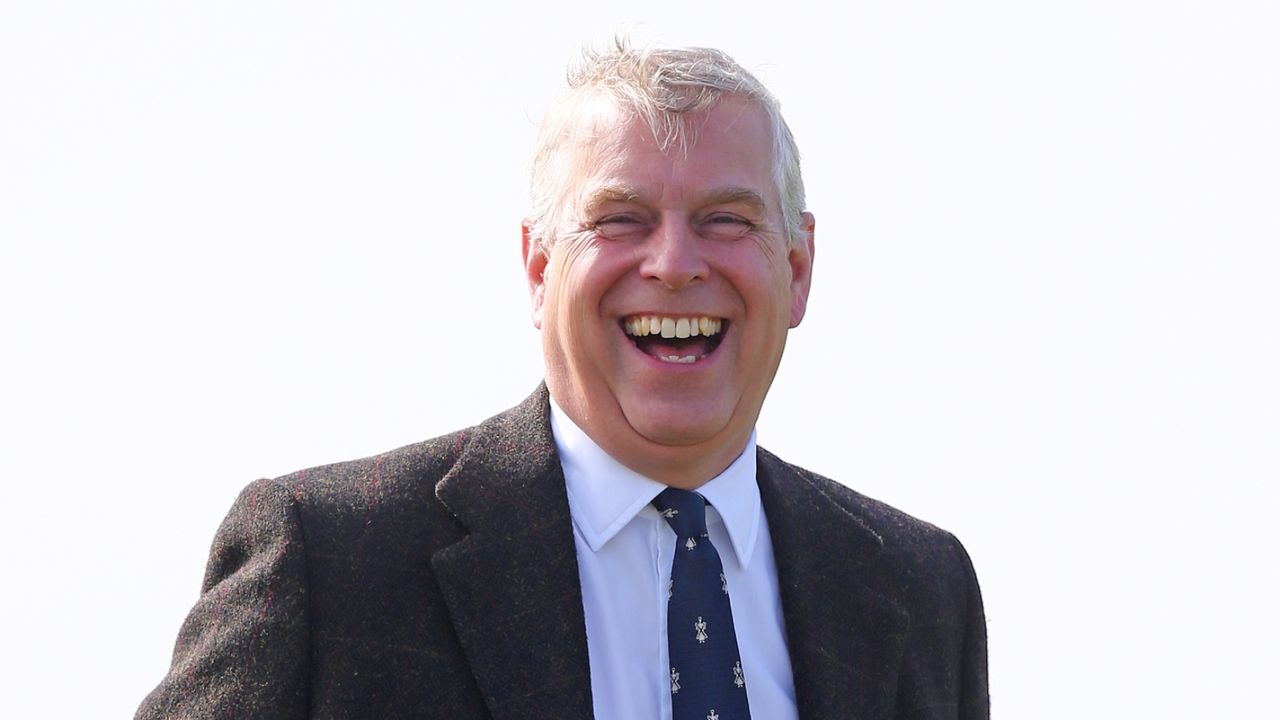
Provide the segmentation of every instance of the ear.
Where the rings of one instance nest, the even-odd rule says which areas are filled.
[[[522,246],[522,257],[532,302],[532,319],[535,327],[541,330],[543,299],[544,301],[545,283],[544,276],[549,259],[543,243],[532,235],[532,220],[525,218],[521,224]]]
[[[804,243],[792,244],[789,253],[789,262],[792,274],[791,287],[791,306],[790,327],[795,328],[800,324],[805,314],[811,284],[814,247],[815,218],[812,213],[805,212],[801,213],[801,225],[805,235]]]

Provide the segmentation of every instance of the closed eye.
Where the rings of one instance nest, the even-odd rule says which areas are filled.
[[[737,239],[744,236],[757,228],[757,224],[750,220],[738,215],[720,213],[710,216],[703,220],[701,234],[707,237],[717,239]]]
[[[610,215],[594,222],[593,225],[597,226],[615,223],[624,224],[631,224],[640,222],[639,218],[629,215]]]
[[[648,226],[645,220],[634,215],[626,214],[606,216],[590,224],[590,229],[603,238],[613,240],[632,239],[646,232]]]

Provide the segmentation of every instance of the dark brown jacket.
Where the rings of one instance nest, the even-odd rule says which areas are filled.
[[[583,608],[565,482],[549,426],[547,391],[542,387],[521,405],[473,428],[369,458],[252,483],[239,497],[214,540],[201,596],[180,631],[170,672],[139,708],[137,719],[176,718],[227,719],[590,718],[592,706]],[[978,586],[967,553],[952,535],[759,450],[758,481],[773,540],[798,704],[802,719],[988,718],[985,624]]]

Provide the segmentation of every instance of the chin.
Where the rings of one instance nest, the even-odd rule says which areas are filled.
[[[648,441],[658,445],[673,447],[686,447],[702,445],[723,437],[731,421],[730,412],[709,412],[704,408],[665,406],[661,408],[641,408],[623,412],[633,430]]]

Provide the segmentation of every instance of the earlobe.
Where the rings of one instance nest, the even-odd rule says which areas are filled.
[[[792,246],[789,253],[789,260],[792,272],[791,291],[791,308],[790,327],[795,328],[801,323],[807,308],[807,301],[811,285],[814,250],[815,219],[811,212],[803,212],[801,216],[801,225],[805,235],[804,243]]]
[[[536,329],[541,329],[543,303],[545,287],[544,275],[549,259],[541,241],[532,235],[532,220],[526,219],[521,223],[522,245],[522,258],[529,287],[532,305],[532,320]]]

